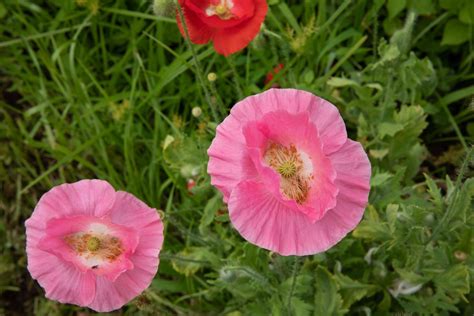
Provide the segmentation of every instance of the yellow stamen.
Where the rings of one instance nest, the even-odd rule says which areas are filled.
[[[78,233],[76,234],[72,234],[64,237],[65,242],[80,256],[87,258],[92,258],[92,257],[113,262],[125,251],[119,238],[105,234],[93,235],[90,233]]]
[[[303,161],[295,146],[293,145],[286,147],[279,144],[272,143],[265,152],[264,158],[268,165],[276,171],[282,176],[280,186],[282,192],[287,198],[295,200],[297,203],[302,204],[307,200],[311,185],[310,187],[312,176],[304,173],[303,168]]]

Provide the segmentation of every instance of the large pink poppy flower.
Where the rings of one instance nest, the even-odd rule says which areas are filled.
[[[148,287],[157,271],[159,260],[158,256],[163,242],[163,224],[157,212],[129,193],[115,190],[108,182],[100,180],[83,180],[72,184],[63,184],[55,187],[41,197],[32,215],[26,222],[28,269],[33,277],[45,290],[47,298],[64,303],[69,303],[88,307],[96,311],[105,312],[120,308]]]
[[[217,134],[208,151],[209,157],[208,172],[211,176],[211,183],[221,191],[228,206],[231,221],[240,234],[251,243],[284,255],[308,255],[324,251],[336,244],[359,223],[368,200],[369,183],[371,172],[370,162],[360,143],[348,139],[344,123],[336,107],[330,103],[305,91],[290,89],[273,89],[247,98],[234,105],[230,115],[217,127]]]

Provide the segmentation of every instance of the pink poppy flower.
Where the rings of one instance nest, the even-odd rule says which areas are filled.
[[[208,172],[211,176],[211,183],[221,191],[228,206],[231,222],[244,238],[257,246],[285,255],[308,255],[325,251],[337,243],[359,223],[368,200],[371,165],[360,143],[348,139],[344,123],[336,107],[330,103],[308,92],[292,89],[271,89],[266,92],[249,97],[236,104],[229,115],[217,128],[217,134],[208,151],[209,157]]]
[[[163,224],[157,212],[129,193],[115,190],[108,182],[100,180],[83,180],[75,183],[58,185],[43,195],[30,218],[25,222],[26,228],[28,268],[33,278],[44,288],[47,298],[64,303],[69,303],[88,307],[96,311],[103,312],[111,311],[119,308],[138,295],[148,287],[157,271],[159,260],[158,256],[163,242]]]

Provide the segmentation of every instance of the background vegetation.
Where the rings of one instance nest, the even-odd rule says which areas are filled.
[[[338,315],[346,313],[360,315],[402,313],[446,315],[452,313],[473,315],[474,236],[472,150],[474,135],[473,82],[474,2],[467,0],[341,0],[269,1],[270,9],[261,33],[248,49],[227,59],[214,53],[210,45],[194,47],[200,67],[196,69],[191,51],[178,32],[174,18],[153,16],[150,1],[101,0],[53,1],[4,0],[0,4],[0,315],[76,315],[92,311],[48,301],[26,270],[24,225],[40,196],[54,185],[86,178],[107,179],[117,189],[130,191],[164,213],[166,238],[159,271],[149,290],[118,312],[131,315]],[[305,89],[336,103],[347,124],[349,135],[363,144],[373,164],[372,189],[364,220],[352,234],[326,253],[297,259],[275,255],[245,242],[230,225],[225,206],[206,175],[207,151],[216,126],[237,100],[262,91],[272,85]],[[272,82],[264,84],[266,74],[279,64],[285,65]],[[217,73],[217,81],[198,82],[197,74]],[[204,93],[209,90],[218,113],[214,119]],[[190,110],[199,105],[203,115],[195,118]]]

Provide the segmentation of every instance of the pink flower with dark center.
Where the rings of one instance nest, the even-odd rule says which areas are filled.
[[[61,302],[85,306],[99,312],[106,312],[118,309],[145,290],[150,284],[157,271],[159,262],[159,254],[163,241],[163,224],[157,212],[129,193],[115,190],[108,182],[100,180],[83,180],[72,184],[63,184],[55,187],[42,196],[30,218],[26,222],[28,269],[33,277],[44,288],[47,298]]]
[[[228,206],[231,222],[244,238],[257,246],[285,255],[309,255],[327,250],[338,242],[359,223],[368,200],[371,165],[360,143],[348,139],[344,123],[336,107],[325,100],[305,91],[290,89],[271,89],[263,93],[246,98],[235,105],[230,114],[217,128],[217,134],[208,151],[209,157],[208,172],[211,176],[211,183],[221,191]]]

